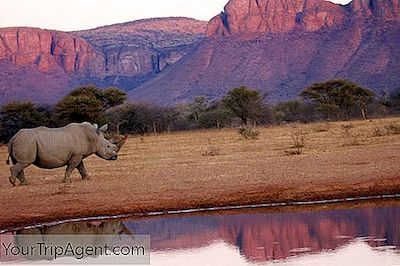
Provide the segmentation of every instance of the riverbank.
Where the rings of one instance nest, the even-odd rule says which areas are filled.
[[[104,161],[95,157],[87,158],[86,165],[92,177],[89,181],[81,181],[76,171],[71,184],[62,184],[63,169],[45,170],[30,166],[25,174],[29,183],[26,187],[12,187],[8,181],[8,165],[0,163],[0,204],[1,208],[0,229],[52,221],[92,216],[125,214],[208,207],[280,202],[304,201],[393,194],[400,193],[400,136],[396,129],[400,122],[400,118],[375,120],[278,126],[256,129],[261,133],[257,140],[244,140],[232,129],[176,133],[130,138],[120,153],[120,158],[114,162]],[[6,146],[1,146],[0,158],[7,159]]]

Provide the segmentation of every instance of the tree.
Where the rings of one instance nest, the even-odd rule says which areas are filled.
[[[139,104],[129,103],[112,108],[107,111],[106,114],[107,119],[113,129],[119,133],[121,132],[125,134],[129,133],[132,134],[145,134],[152,133],[157,134],[158,132],[169,131],[177,118],[178,114],[177,110],[175,108],[167,107],[160,107],[155,105],[140,103]]]
[[[301,102],[297,100],[291,100],[287,101],[284,101],[277,104],[276,105],[274,109],[274,115],[277,122],[296,122],[303,121],[305,120],[304,115],[304,104]]]
[[[35,104],[31,102],[13,102],[3,106],[0,110],[0,141],[5,143],[22,128],[32,128],[40,126],[47,126],[49,123],[49,113],[44,108],[40,107]]]
[[[94,97],[89,95],[76,96],[72,96],[68,95],[61,100],[55,107],[54,112],[54,117],[57,125],[65,125],[72,122],[78,122],[78,123],[87,121],[93,123],[98,123],[100,124],[104,122],[102,103]]]
[[[231,122],[231,118],[232,114],[220,101],[209,101],[206,97],[202,96],[198,96],[188,105],[189,113],[188,118],[191,123],[191,128],[219,128],[227,125]]]
[[[199,118],[199,125],[203,128],[215,128],[220,129],[221,127],[225,127],[230,125],[232,121],[232,114],[229,109],[226,108],[221,102],[222,101],[213,101],[208,104],[208,105],[206,110],[202,113],[201,114]]]
[[[116,88],[109,88],[102,90],[92,85],[89,85],[75,89],[61,100],[54,108],[54,117],[58,125],[64,125],[73,122],[82,122],[86,121],[94,123],[105,123],[105,118],[104,113],[106,110],[118,105],[122,104],[127,100],[126,93]]]
[[[348,118],[353,108],[358,108],[362,117],[366,119],[366,106],[370,103],[374,96],[373,92],[360,86],[352,81],[346,80],[331,80],[321,83],[316,83],[307,88],[300,94],[304,99],[313,101],[318,104],[317,110],[329,117],[329,116],[338,118]]]
[[[224,106],[232,112],[236,116],[241,119],[241,124],[255,123],[259,121],[262,116],[264,108],[263,100],[264,97],[257,90],[253,90],[248,88],[244,86],[240,86],[242,87],[235,88],[228,92],[226,96],[222,100]]]
[[[112,87],[103,90],[102,93],[102,97],[101,97],[103,104],[103,109],[108,109],[115,106],[123,104],[127,99],[127,96],[125,92],[120,90],[120,89]]]

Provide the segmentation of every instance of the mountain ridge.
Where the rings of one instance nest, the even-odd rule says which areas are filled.
[[[268,24],[269,16],[253,10],[268,10],[268,4],[273,0],[231,0],[227,5],[224,12],[213,18],[209,23],[207,31],[207,38],[190,57],[186,57],[165,72],[129,92],[130,99],[168,104],[189,101],[197,95],[203,95],[213,99],[220,98],[231,88],[244,85],[266,92],[273,102],[295,98],[302,89],[310,84],[334,78],[343,78],[350,79],[378,93],[382,90],[397,88],[400,79],[396,73],[400,70],[399,57],[400,29],[399,0],[393,0],[383,3],[372,0],[356,0],[344,6],[318,0],[280,0],[273,3],[294,3],[293,10],[298,11],[297,7],[309,7],[300,11],[309,14],[307,19],[298,20],[298,12],[291,12],[275,13],[276,24]],[[329,19],[328,10],[330,6],[336,19]],[[285,27],[281,27],[281,18],[291,22]],[[254,19],[254,15],[267,21]],[[322,2],[322,7],[315,5]],[[290,14],[289,18],[283,14]],[[273,6],[277,10],[283,10]]]
[[[400,69],[400,0],[355,0],[344,6],[320,0],[230,0],[222,13],[207,22],[181,17],[147,19],[104,26],[89,30],[66,32],[21,27],[0,29],[0,103],[16,100],[31,100],[52,104],[76,86],[92,83],[101,87],[116,86],[127,90],[130,100],[145,101],[166,105],[191,101],[195,96],[204,95],[212,99],[219,99],[232,87],[244,85],[266,92],[272,101],[285,100],[296,97],[300,90],[312,83],[334,78],[348,78],[377,92],[398,87],[400,79],[397,74]]]

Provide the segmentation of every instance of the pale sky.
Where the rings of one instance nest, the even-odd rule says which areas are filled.
[[[112,0],[23,0],[0,0],[0,27],[24,26],[67,31],[86,29],[107,25],[147,18],[175,16],[182,16],[195,18],[201,20],[208,20],[221,12],[228,0]],[[332,2],[346,4],[352,0],[332,0]]]

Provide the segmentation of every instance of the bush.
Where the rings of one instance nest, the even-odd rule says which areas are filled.
[[[247,123],[247,124],[239,126],[237,130],[237,131],[240,135],[246,139],[257,139],[259,135],[259,132],[255,130],[255,126],[253,124],[249,123]]]
[[[384,127],[384,128],[388,134],[390,134],[395,135],[400,134],[400,123],[391,123],[391,124]]]
[[[296,130],[291,132],[291,139],[293,144],[290,150],[286,150],[285,153],[287,155],[299,155],[303,154],[303,149],[305,146],[305,138],[306,132],[300,131],[301,130]]]

